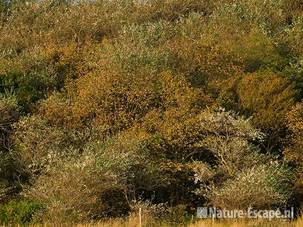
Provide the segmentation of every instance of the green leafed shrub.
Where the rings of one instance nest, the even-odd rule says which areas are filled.
[[[15,199],[17,200],[12,200],[6,204],[0,206],[0,223],[1,225],[5,225],[28,224],[32,219],[35,213],[40,209],[41,209],[41,205],[39,203],[33,202],[27,200],[23,200]]]

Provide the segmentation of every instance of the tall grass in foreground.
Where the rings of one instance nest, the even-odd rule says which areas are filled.
[[[236,220],[215,220],[217,221],[209,220],[197,220],[187,224],[177,224],[171,223],[164,221],[158,221],[154,219],[150,218],[144,218],[142,221],[142,227],[164,227],[177,226],[200,227],[254,227],[252,226],[259,227],[299,227],[303,226],[303,217],[291,222],[286,220],[263,220],[259,219],[251,220],[244,220],[240,219]],[[55,223],[51,223],[40,225],[31,225],[37,227],[42,226],[49,227],[47,226],[57,227],[66,226],[89,227],[139,227],[139,221],[137,217],[133,217],[126,219],[111,219],[106,221],[94,223],[80,224],[73,224],[69,223],[67,224]]]

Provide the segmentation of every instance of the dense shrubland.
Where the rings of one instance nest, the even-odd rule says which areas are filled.
[[[124,217],[141,206],[155,217],[166,218],[173,222],[183,222],[179,217],[194,213],[197,206],[208,205],[231,209],[252,207],[259,209],[295,206],[299,212],[303,205],[303,160],[302,156],[303,118],[301,100],[303,96],[303,2],[299,0],[246,1],[242,0],[157,0],[35,1],[1,1],[0,6],[0,195],[0,224],[54,221],[71,222],[91,221],[111,217]]]

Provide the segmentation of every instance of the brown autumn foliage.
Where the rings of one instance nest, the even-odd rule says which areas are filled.
[[[302,77],[303,55],[303,4],[301,0],[234,0],[144,0],[117,0],[75,1],[71,0],[19,1],[3,1],[0,5],[0,202],[5,198],[7,210],[0,208],[0,224],[10,224],[59,220],[63,222],[77,222],[129,215],[133,207],[142,203],[166,207],[165,217],[176,224],[182,219],[172,217],[193,214],[197,206],[206,205],[232,209],[245,209],[250,206],[260,209],[295,206],[299,209],[302,202],[302,187],[301,120],[303,89]],[[9,210],[16,210],[17,216],[12,217]]]

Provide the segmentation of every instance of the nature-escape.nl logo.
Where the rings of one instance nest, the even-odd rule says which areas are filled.
[[[251,208],[251,207],[246,210],[234,210],[222,209],[214,207],[198,207],[197,210],[197,217],[200,218],[226,219],[247,218],[252,219],[257,218],[261,218],[270,220],[275,219],[294,219],[294,208],[292,207],[288,209],[265,210],[258,210]]]

